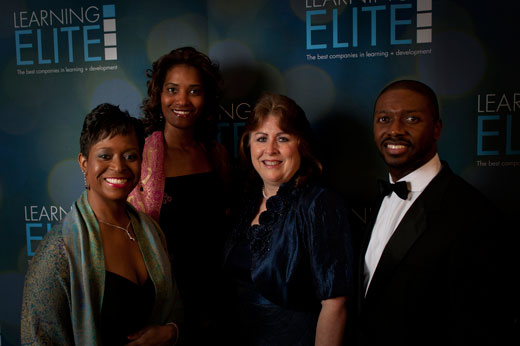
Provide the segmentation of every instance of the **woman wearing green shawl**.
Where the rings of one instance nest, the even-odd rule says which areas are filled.
[[[164,236],[156,222],[143,213],[139,212],[126,202],[127,196],[139,181],[144,141],[144,133],[142,123],[114,105],[101,104],[85,117],[80,140],[81,153],[77,159],[84,174],[86,190],[73,205],[67,217],[44,237],[29,265],[25,283],[22,309],[21,336],[23,345],[171,345],[178,340],[178,324],[182,319],[182,310],[176,287],[173,282]]]

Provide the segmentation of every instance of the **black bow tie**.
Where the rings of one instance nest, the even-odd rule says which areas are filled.
[[[378,182],[379,188],[379,192],[380,192],[382,196],[386,196],[394,192],[398,195],[401,199],[406,200],[408,196],[408,187],[406,182],[405,181],[401,181],[394,184],[391,183],[387,181],[379,179]]]

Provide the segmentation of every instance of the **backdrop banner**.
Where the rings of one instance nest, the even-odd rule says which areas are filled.
[[[517,224],[520,207],[518,176],[520,172],[520,73],[516,66],[514,50],[520,27],[516,24],[520,3],[512,1],[430,0],[209,0],[205,1],[153,0],[142,2],[120,1],[58,1],[13,0],[0,3],[0,89],[0,345],[19,345],[20,311],[24,278],[28,262],[45,233],[63,218],[84,188],[83,179],[77,160],[82,122],[88,112],[102,102],[114,103],[137,117],[141,116],[140,105],[146,94],[146,71],[157,58],[177,47],[192,46],[204,52],[220,65],[225,81],[225,94],[220,106],[219,139],[235,158],[238,138],[259,94],[265,90],[284,94],[294,99],[305,111],[313,127],[327,183],[343,195],[360,225],[364,222],[376,193],[376,179],[386,177],[387,172],[373,142],[372,127],[373,104],[380,90],[391,81],[404,78],[420,80],[431,86],[438,95],[444,126],[439,147],[440,158],[448,162],[453,170],[479,189]]]

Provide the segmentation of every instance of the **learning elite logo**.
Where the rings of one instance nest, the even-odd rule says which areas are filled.
[[[365,48],[414,45],[419,44],[427,44],[432,42],[432,0],[305,0],[306,50],[340,49]]]
[[[76,8],[44,9],[25,11],[14,11],[13,20],[16,60],[17,66],[38,65],[54,65],[62,63],[95,62],[117,60],[116,6],[112,4],[99,6],[93,5]]]

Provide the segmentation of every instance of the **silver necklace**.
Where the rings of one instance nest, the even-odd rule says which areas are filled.
[[[120,226],[116,225],[110,223],[105,221],[98,218],[98,221],[102,223],[113,227],[121,230],[125,231],[131,241],[135,241],[137,240],[133,237],[131,235],[129,231],[129,227],[131,223],[131,219],[128,224],[125,228],[124,228]]]
[[[267,201],[268,198],[265,192],[265,188],[263,185],[262,190],[262,194],[265,200],[266,199]]]

